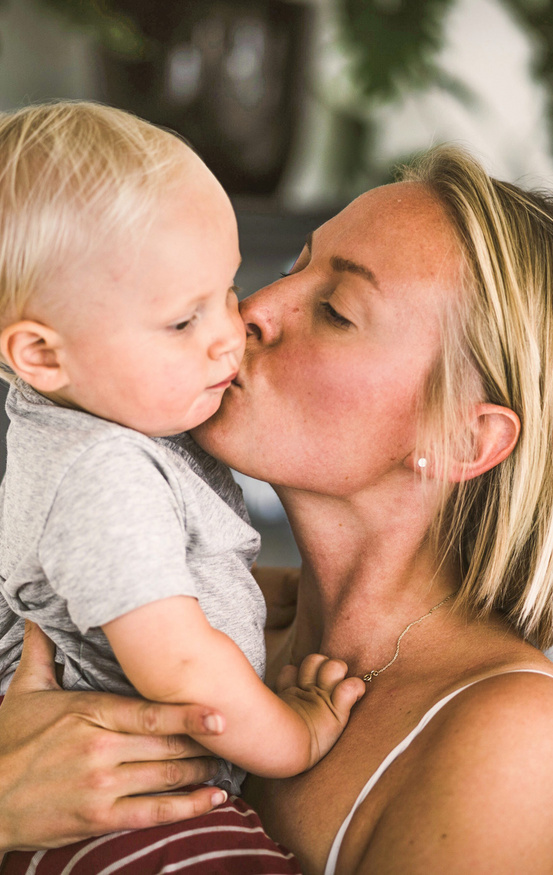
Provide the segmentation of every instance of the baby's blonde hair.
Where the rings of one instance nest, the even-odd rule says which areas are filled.
[[[72,259],[81,257],[120,233],[131,236],[134,229],[146,227],[153,216],[156,201],[177,176],[186,156],[184,143],[177,137],[119,109],[88,102],[64,102],[31,106],[12,113],[0,113],[0,327],[21,317],[30,298],[55,271]]]
[[[442,509],[437,526],[443,557],[457,561],[463,579],[457,602],[485,615],[495,608],[504,611],[525,637],[544,648],[553,644],[553,204],[551,198],[490,178],[477,161],[457,147],[445,146],[433,150],[403,174],[403,178],[422,183],[440,200],[456,229],[463,254],[464,286],[460,304],[445,318],[442,354],[429,379],[422,419],[421,442],[429,444],[428,452],[443,460],[445,470],[452,456],[460,457],[465,423],[475,402],[484,401],[510,408],[518,414],[523,428],[513,454],[488,472],[455,488]]]

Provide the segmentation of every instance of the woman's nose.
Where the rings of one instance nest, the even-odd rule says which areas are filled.
[[[266,287],[246,298],[240,304],[240,312],[246,327],[246,334],[254,337],[265,344],[271,344],[277,342],[281,333],[281,320],[276,302],[276,291],[273,285]]]

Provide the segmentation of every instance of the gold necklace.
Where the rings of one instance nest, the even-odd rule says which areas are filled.
[[[454,595],[452,593],[435,605],[424,615],[408,624],[406,628],[402,631],[397,641],[394,655],[390,661],[383,667],[377,670],[372,670],[365,674],[362,679],[365,683],[369,683],[394,663],[398,657],[400,649],[401,642],[406,633],[414,626],[419,624],[427,618],[431,616],[433,612],[445,604]]]

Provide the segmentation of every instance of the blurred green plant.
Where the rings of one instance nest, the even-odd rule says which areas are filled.
[[[68,26],[76,28],[90,35],[94,40],[107,49],[130,59],[142,59],[148,54],[151,46],[151,39],[143,32],[133,11],[133,6],[145,5],[144,3],[122,2],[118,0],[35,0],[35,5],[42,7],[43,11],[52,13],[66,22]],[[0,5],[5,5],[6,0],[0,0]]]
[[[471,100],[470,93],[463,84],[441,68],[435,59],[443,47],[446,16],[458,0],[333,0],[337,13],[343,44],[351,54],[360,90],[365,97],[381,101],[393,101],[406,88],[423,90],[433,86],[442,87],[463,100]],[[65,20],[70,25],[89,33],[102,47],[132,59],[144,59],[154,47],[153,28],[144,28],[144,22],[153,23],[164,7],[165,0],[34,0],[35,4]],[[553,0],[500,0],[512,12],[534,40],[538,48],[535,69],[536,75],[548,84],[553,107]],[[182,15],[192,0],[182,0]],[[0,0],[1,6],[8,0]]]
[[[553,136],[553,0],[503,0],[504,5],[511,10],[515,18],[519,20],[523,28],[526,29],[536,46],[536,51],[534,61],[534,73],[539,81],[545,84],[549,102],[549,116],[552,134]]]
[[[435,60],[444,45],[446,17],[458,0],[335,0],[344,45],[351,54],[360,90],[368,98],[383,101],[395,100],[406,88],[423,90],[433,86],[442,87],[465,101],[472,96],[461,82],[451,77]],[[536,47],[535,74],[549,85],[553,84],[553,0],[501,0],[531,37]],[[550,92],[553,99],[553,87]]]
[[[370,180],[370,146],[375,134],[371,110],[377,104],[392,103],[407,91],[442,88],[467,105],[476,99],[468,87],[441,67],[438,58],[444,46],[447,17],[458,0],[331,0],[337,19],[339,40],[350,63],[350,78],[354,86],[354,100],[337,102],[332,107],[339,143],[342,180],[355,186],[355,177],[361,175]],[[163,28],[160,22],[169,7],[168,0],[34,0],[35,5],[63,19],[69,25],[87,33],[102,47],[129,60],[145,60],[160,52],[166,34],[171,30],[171,18],[168,14]],[[549,108],[549,126],[553,141],[553,0],[500,0],[530,36],[535,47],[534,75],[545,85]],[[194,0],[180,0],[181,6],[173,0],[172,7],[176,7],[181,18],[194,8]],[[10,1],[0,0],[0,6]]]
[[[467,97],[459,82],[453,80],[436,62],[435,57],[443,46],[445,18],[456,0],[372,0],[336,0],[336,4],[343,44],[351,56],[353,70],[360,92],[367,98],[386,102],[397,98],[405,88],[424,89],[437,85]]]
[[[446,41],[445,31],[448,15],[459,0],[333,0],[338,22],[339,40],[346,56],[350,59],[349,76],[355,84],[356,100],[332,108],[350,160],[341,167],[343,183],[354,188],[360,187],[360,180],[374,184],[385,180],[374,178],[371,143],[376,135],[371,111],[376,105],[393,103],[409,91],[423,91],[436,87],[445,90],[466,105],[474,104],[478,99],[466,84],[451,75],[439,65],[438,57]],[[550,138],[553,142],[553,0],[500,0],[528,34],[535,48],[533,72],[536,79],[544,84],[548,101]]]
[[[334,0],[342,26],[344,40],[356,54],[359,79],[367,96],[377,96],[382,99],[393,99],[402,85],[423,88],[438,84],[448,88],[457,86],[435,62],[435,55],[443,48],[445,17],[458,0]],[[69,24],[88,31],[106,48],[131,57],[140,58],[147,52],[151,36],[146,34],[139,23],[147,17],[153,17],[164,8],[164,0],[155,3],[150,0],[33,0],[36,4],[64,19]],[[553,76],[553,0],[500,0],[508,7],[543,48],[536,71]],[[183,14],[191,0],[182,0]],[[8,0],[0,0],[1,6]]]

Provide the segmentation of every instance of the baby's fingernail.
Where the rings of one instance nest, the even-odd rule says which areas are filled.
[[[226,791],[218,789],[217,791],[213,793],[211,797],[211,801],[213,805],[219,805],[227,801],[228,795]]]
[[[204,716],[203,721],[206,731],[211,733],[218,734],[222,733],[224,729],[224,723],[223,719],[221,715],[212,713]]]

